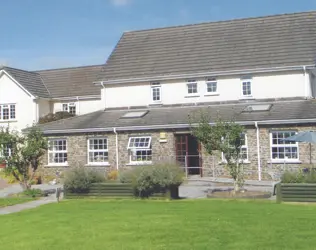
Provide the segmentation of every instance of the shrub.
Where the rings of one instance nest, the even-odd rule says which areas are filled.
[[[75,168],[70,170],[66,172],[64,182],[64,188],[74,193],[81,193],[88,192],[90,187],[92,183],[104,182],[105,178],[99,172],[91,170],[86,169],[82,167],[78,167],[80,168]]]
[[[134,188],[135,195],[142,197],[149,197],[155,193],[166,192],[173,187],[177,187],[182,184],[183,178],[183,172],[179,166],[175,164],[166,163],[152,166],[141,166],[124,172],[119,175],[120,182],[125,183],[131,183]]]
[[[118,171],[116,170],[111,170],[107,175],[107,179],[110,180],[117,180],[118,178]]]
[[[44,195],[42,190],[38,189],[28,189],[24,191],[23,192],[22,194],[26,196],[33,197],[33,198],[36,197],[40,197]]]
[[[39,118],[39,124],[44,124],[50,122],[55,121],[72,117],[76,116],[75,115],[65,111],[61,111],[54,113],[50,113],[44,116]]]
[[[293,172],[287,171],[283,173],[281,177],[281,182],[284,183],[316,183],[316,173],[315,171],[304,173],[300,171]]]

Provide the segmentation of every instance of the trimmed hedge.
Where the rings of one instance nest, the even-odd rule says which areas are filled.
[[[135,195],[139,197],[147,198],[159,193],[163,195],[172,198],[178,198],[178,188],[183,181],[184,173],[178,165],[170,163],[163,163],[152,166],[137,166],[133,169],[125,171],[119,175],[119,179],[121,183],[127,183],[133,185]]]

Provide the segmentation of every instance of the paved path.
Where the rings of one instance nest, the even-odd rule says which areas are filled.
[[[15,205],[11,206],[0,208],[0,215],[3,215],[12,213],[19,212],[23,210],[35,208],[42,205],[52,203],[57,202],[55,194],[49,196],[41,198],[38,200],[33,201]]]
[[[14,184],[0,190],[0,198],[6,197],[11,194],[15,194],[19,193],[23,191],[22,187],[18,184]],[[62,186],[62,185],[59,184],[55,185],[45,184],[42,184],[38,185],[33,185],[32,188],[36,189],[47,190],[51,189],[55,189]]]

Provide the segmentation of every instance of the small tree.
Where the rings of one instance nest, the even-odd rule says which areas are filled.
[[[48,147],[47,141],[44,137],[42,133],[37,127],[32,127],[28,130],[26,135],[22,135],[14,131],[10,131],[9,128],[0,128],[0,153],[2,157],[6,162],[6,167],[5,171],[9,174],[13,175],[15,179],[19,182],[24,189],[30,189],[31,185],[30,182],[33,178],[38,168],[40,163],[40,159],[45,153]]]
[[[243,127],[233,121],[226,122],[219,118],[216,120],[215,125],[210,125],[210,120],[208,116],[202,113],[199,119],[197,126],[191,125],[193,134],[203,145],[208,154],[213,155],[215,151],[222,152],[224,157],[226,166],[228,170],[234,181],[234,191],[236,192],[240,190],[244,183],[243,174],[243,161],[241,152],[241,148],[243,144],[243,140],[242,138],[244,131]]]

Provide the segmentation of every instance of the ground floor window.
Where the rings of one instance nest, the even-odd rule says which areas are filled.
[[[244,132],[241,136],[240,153],[240,161],[242,161],[247,162],[248,160],[248,145],[247,136]],[[225,158],[224,153],[222,153],[222,160],[223,162],[227,162]]]
[[[89,139],[88,140],[88,164],[101,164],[108,163],[108,143],[107,138],[91,138]]]
[[[270,133],[270,134],[271,156],[272,160],[298,160],[298,143],[296,142],[292,142],[284,140],[286,138],[294,135],[297,133],[294,131],[274,131]]]
[[[1,145],[0,148],[0,157],[10,157],[12,154],[12,145],[7,144],[5,145]]]
[[[67,164],[67,140],[65,139],[51,139],[49,140],[48,157],[48,163],[51,164]]]
[[[151,163],[152,159],[151,139],[152,138],[147,136],[143,136],[141,137],[131,137],[129,138],[128,147],[130,163],[142,163],[146,164],[147,163]]]

